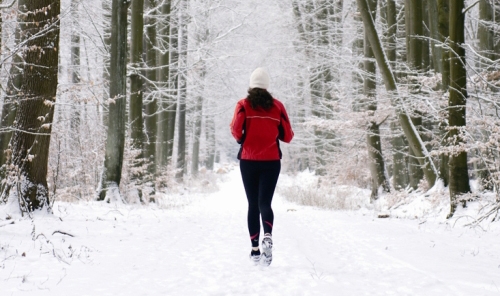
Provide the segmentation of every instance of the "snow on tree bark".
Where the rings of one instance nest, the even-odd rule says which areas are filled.
[[[365,30],[375,55],[377,62],[382,74],[387,91],[396,99],[398,95],[398,91],[394,75],[388,63],[388,60],[383,49],[375,27],[374,21],[369,12],[367,0],[357,0],[357,3],[362,16]],[[438,174],[431,157],[428,152],[417,131],[408,116],[404,106],[398,106],[398,118],[411,148],[414,151],[418,158],[430,187],[434,185],[438,176]]]
[[[23,212],[28,212],[50,206],[47,179],[47,173],[50,139],[58,81],[59,33],[60,0],[27,0],[20,6],[21,36],[23,58],[25,62],[21,91],[17,94],[18,108],[16,116],[15,131],[11,139],[12,149],[12,163],[9,187],[11,195],[15,196],[19,199],[20,207]]]
[[[120,185],[122,170],[125,139],[125,132],[126,118],[125,114],[126,104],[126,67],[127,45],[127,12],[128,2],[120,0],[112,0],[112,7],[111,38],[110,75],[111,79],[110,83],[109,100],[109,118],[105,151],[104,170],[101,179],[101,185],[98,200],[105,200],[107,197],[107,192],[109,188],[116,188]]]
[[[186,120],[187,112],[186,108],[187,94],[187,71],[188,67],[187,63],[188,35],[188,29],[187,0],[181,0],[180,4],[179,29],[179,50],[178,73],[177,71],[178,79],[178,89],[179,93],[178,98],[179,106],[178,115],[179,113],[178,123],[177,156],[177,161],[176,166],[177,170],[176,178],[181,180],[187,171],[186,150]]]
[[[147,68],[145,72],[147,81],[145,87],[146,94],[145,109],[146,117],[144,121],[146,142],[144,144],[144,151],[148,174],[145,181],[146,183],[150,183],[151,192],[150,193],[150,201],[154,201],[153,197],[155,193],[156,167],[157,156],[158,110],[158,96],[155,90],[155,85],[158,81],[158,77],[161,77],[164,70],[162,59],[164,54],[158,53],[159,57],[157,62],[157,35],[156,12],[155,8],[157,4],[155,0],[146,0],[146,6],[149,14],[145,15],[146,32],[145,47],[146,59],[145,63]],[[162,7],[163,20],[166,18]],[[165,1],[164,5],[169,5],[169,1]],[[157,63],[161,68],[156,70]],[[166,75],[168,78],[168,66]],[[167,56],[168,58],[168,49]]]
[[[451,204],[449,217],[453,216],[460,196],[470,192],[470,188],[467,161],[467,152],[464,147],[465,141],[462,129],[466,127],[466,106],[468,94],[467,93],[467,75],[464,42],[465,38],[464,33],[465,21],[464,4],[464,0],[458,0],[454,1],[450,1],[450,43],[451,47],[450,54],[450,75],[449,114],[449,129],[448,138],[449,144],[454,147],[449,159],[449,187],[451,200]]]
[[[366,75],[364,78],[364,94],[366,102],[366,108],[369,113],[367,133],[366,136],[368,153],[370,162],[369,167],[371,173],[372,185],[371,199],[374,200],[378,198],[378,191],[381,186],[386,193],[390,191],[389,181],[386,178],[384,157],[383,159],[380,131],[380,124],[373,118],[377,109],[376,92],[376,83],[375,79],[376,75],[376,65],[372,48],[365,32],[364,45],[364,55],[365,59],[363,68]],[[369,5],[372,18],[376,17],[377,0],[368,0],[368,5]]]
[[[131,168],[131,178],[136,188],[139,199],[142,201],[142,190],[141,186],[144,175],[142,168],[144,161],[143,145],[144,141],[143,124],[143,102],[144,86],[142,75],[142,70],[144,67],[143,55],[144,15],[144,0],[132,0],[131,7],[131,33],[130,66],[131,70],[130,79],[130,95],[129,118],[129,123],[131,131],[131,145],[134,155]]]
[[[20,52],[13,55],[13,62],[11,66],[2,108],[0,123],[0,128],[12,128],[16,117],[18,105],[17,96],[22,86],[23,76],[22,66],[23,68],[22,58]],[[4,180],[7,168],[6,165],[9,160],[11,151],[9,145],[13,132],[11,131],[0,132],[0,167],[5,166],[0,169],[0,177]],[[20,36],[20,28],[18,24],[16,28],[16,40],[19,44]]]

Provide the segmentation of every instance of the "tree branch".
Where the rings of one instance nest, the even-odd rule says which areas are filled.
[[[16,1],[17,0],[11,0],[13,1],[9,4],[0,4],[0,9],[4,9],[12,7]]]

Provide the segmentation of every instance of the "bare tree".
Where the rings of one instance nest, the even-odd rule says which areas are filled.
[[[448,92],[450,81],[450,55],[448,42],[449,38],[449,1],[443,0],[437,0],[438,30],[439,41],[443,45],[441,49],[441,56],[442,92]],[[440,153],[440,164],[439,171],[444,184],[448,186],[449,180],[449,157],[447,153]],[[440,122],[439,126],[441,137],[444,139],[447,132],[448,121],[445,119]],[[445,140],[441,144],[446,147]]]
[[[144,175],[142,171],[143,159],[144,155],[143,150],[144,137],[143,128],[143,97],[144,91],[142,73],[142,69],[144,68],[143,53],[144,17],[144,0],[132,0],[131,7],[131,33],[130,66],[131,70],[130,79],[130,95],[129,118],[131,133],[131,147],[134,152],[134,158],[132,166],[131,178],[137,188],[136,189],[140,199],[142,202],[142,192],[141,185],[143,181],[142,179]]]
[[[187,5],[188,5],[186,0],[181,0],[179,10],[179,50],[178,73],[177,71],[178,79],[178,89],[179,93],[178,98],[178,112],[179,116],[178,120],[177,161],[176,166],[178,171],[176,175],[176,179],[182,179],[187,172],[186,151],[186,120],[187,112],[186,108],[187,94],[187,71],[188,67],[187,64],[188,32],[187,30],[188,24]]]
[[[192,154],[191,161],[191,175],[198,176],[199,164],[200,145],[201,139],[202,122],[203,116],[203,102],[204,100],[203,93],[197,95],[195,108],[193,116],[194,118],[194,134]],[[203,84],[203,79],[205,75],[205,69],[200,69],[200,79]]]
[[[14,52],[13,56],[3,103],[0,122],[0,126],[3,130],[0,134],[0,168],[0,175],[3,179],[5,176],[5,170],[8,169],[4,166],[8,163],[8,157],[10,153],[9,144],[13,133],[9,130],[13,127],[17,112],[18,102],[17,97],[22,86],[23,76],[22,66],[23,67],[21,52]],[[20,28],[18,24],[16,28],[16,40],[20,41]]]
[[[165,13],[166,21],[161,24],[160,34],[162,41],[163,51],[161,59],[162,74],[160,75],[159,79],[168,90],[162,93],[161,104],[161,110],[158,121],[158,140],[159,144],[158,151],[159,165],[163,167],[167,166],[172,157],[177,105],[178,83],[178,62],[179,58],[178,47],[179,32],[178,23],[178,18],[177,14],[179,2],[177,2],[177,7],[172,7],[171,1],[166,1],[162,8]]]
[[[408,158],[406,153],[404,151],[408,145],[405,140],[404,134],[397,120],[392,120],[390,124],[392,136],[391,140],[392,148],[392,185],[397,190],[405,189],[408,185],[408,168],[407,163]],[[387,58],[392,68],[395,69],[397,65],[397,53],[398,49],[401,51],[397,43],[398,23],[397,16],[398,14],[396,2],[395,0],[387,0],[385,8],[385,20],[387,28],[386,46]]]
[[[462,148],[465,142],[465,138],[463,134],[463,129],[466,125],[467,83],[467,78],[465,52],[464,44],[465,14],[464,0],[450,1],[450,75],[449,114],[449,125],[448,142],[453,146],[453,150],[450,155],[449,166],[450,173],[449,186],[451,200],[450,217],[454,214],[456,207],[461,195],[470,192],[469,177],[467,163],[467,151]]]
[[[102,36],[104,48],[103,66],[102,70],[103,82],[103,86],[102,90],[103,92],[102,99],[103,97],[102,103],[103,107],[102,120],[103,125],[107,125],[108,121],[108,113],[109,107],[107,98],[109,98],[109,87],[111,69],[110,59],[112,26],[111,27],[112,17],[112,10],[111,4],[112,0],[102,0],[101,4],[103,13],[103,24],[102,22],[103,31]]]
[[[145,44],[146,60],[146,93],[147,97],[145,101],[145,118],[144,122],[145,128],[145,133],[144,154],[148,173],[146,177],[145,183],[150,183],[151,194],[150,195],[150,201],[154,201],[153,197],[155,193],[156,169],[157,152],[156,151],[157,146],[158,120],[158,93],[156,85],[159,77],[163,76],[164,69],[168,63],[168,50],[166,51],[167,61],[165,65],[162,59],[166,54],[157,53],[157,12],[156,14],[157,5],[156,0],[146,0],[147,13],[145,16],[146,36],[144,44]],[[155,69],[157,65],[163,65],[159,70]],[[169,5],[169,1],[164,1],[164,6]],[[166,76],[168,77],[168,67]],[[168,17],[168,14],[162,18]]]
[[[479,48],[483,56],[487,59],[484,64],[480,64],[482,68],[486,68],[490,65],[492,61],[497,59],[500,54],[500,40],[499,42],[500,35],[499,30],[495,30],[495,26],[500,22],[499,18],[500,16],[500,10],[498,1],[484,0],[479,0],[479,17],[478,30],[477,34],[479,39]]]
[[[387,90],[396,100],[398,96],[398,89],[394,75],[387,61],[379,38],[376,30],[374,22],[371,16],[367,0],[356,0],[363,20],[364,28],[373,50]],[[404,108],[398,107],[398,117],[406,137],[411,147],[418,158],[421,165],[424,169],[424,173],[429,184],[432,188],[438,177],[438,174],[431,157],[424,145],[422,140],[411,121]]]
[[[104,170],[102,174],[98,200],[110,200],[117,191],[120,184],[123,164],[125,138],[125,132],[126,118],[125,114],[126,104],[126,66],[127,44],[127,14],[128,2],[120,0],[113,0],[112,3],[111,37],[110,76],[114,78],[110,81],[109,100],[109,117],[105,153]]]
[[[73,21],[71,29],[71,80],[74,85],[79,84],[81,80],[80,73],[80,36],[78,23],[79,19],[78,15],[79,9],[79,0],[71,0],[70,6],[71,12],[71,16]],[[80,125],[80,107],[78,102],[78,98],[74,98],[73,106],[73,111],[71,117],[71,126],[74,132],[77,133]]]
[[[423,37],[423,20],[422,1],[417,1],[405,0],[405,15],[406,35],[407,61],[412,72],[407,77],[409,83],[410,93],[410,97],[416,97],[420,95],[418,78],[426,70],[424,67],[424,51],[425,45]],[[420,182],[423,178],[423,172],[416,157],[417,157],[412,148],[409,148],[409,159],[408,166],[410,186],[414,189],[417,189]],[[421,111],[417,110],[411,114],[411,119],[414,126],[420,131],[422,127],[422,116]]]
[[[58,80],[59,26],[60,0],[26,0],[20,8],[19,20],[21,24],[21,36],[23,59],[29,67],[25,67],[23,73],[23,84],[17,98],[19,103],[16,117],[15,130],[11,139],[12,149],[12,168],[9,187],[11,193],[19,199],[20,207],[23,212],[30,212],[50,205],[47,181],[47,172],[50,140]]]
[[[367,32],[365,32],[364,45],[364,55],[365,57],[363,69],[365,73],[364,82],[364,95],[366,99],[366,110],[368,114],[367,145],[369,158],[369,165],[372,181],[372,186],[371,199],[374,200],[378,198],[378,191],[381,186],[385,192],[390,192],[390,187],[387,178],[385,168],[385,162],[383,157],[380,133],[380,122],[377,122],[374,116],[377,110],[376,91],[376,68],[375,57],[370,43],[367,36]],[[368,0],[369,9],[372,18],[375,20],[378,1],[376,0]]]

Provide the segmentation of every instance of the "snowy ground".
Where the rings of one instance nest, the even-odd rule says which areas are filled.
[[[7,207],[0,208],[0,295],[312,295],[500,295],[500,228],[491,226],[487,231],[456,226],[449,222],[397,219],[377,219],[371,211],[342,212],[321,210],[290,204],[277,195],[273,204],[275,212],[274,261],[269,268],[251,265],[248,258],[250,247],[246,225],[246,201],[237,166],[219,184],[220,191],[211,194],[186,196],[186,206],[161,208],[153,206],[56,203],[53,216],[37,214],[33,222],[13,215],[11,220],[5,220]]]

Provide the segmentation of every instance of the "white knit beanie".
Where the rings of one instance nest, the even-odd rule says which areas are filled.
[[[255,88],[268,89],[269,85],[269,80],[270,82],[269,76],[267,72],[264,68],[256,68],[251,75],[250,80],[249,87],[251,88]]]

